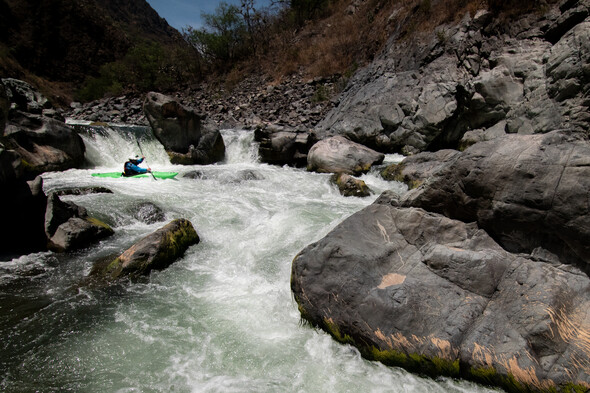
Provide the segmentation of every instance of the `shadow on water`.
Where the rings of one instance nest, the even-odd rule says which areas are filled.
[[[91,334],[94,329],[114,319],[114,314],[118,307],[126,302],[132,302],[138,294],[129,290],[129,283],[124,281],[109,283],[95,278],[88,274],[89,267],[96,263],[96,249],[90,248],[67,255],[63,254],[41,253],[22,258],[0,266],[0,354],[0,370],[4,370],[0,385],[2,391],[23,391],[29,388],[35,390],[35,382],[30,380],[32,375],[37,375],[41,369],[45,369],[45,381],[49,373],[49,379],[61,378],[60,373],[51,368],[47,368],[47,364],[58,361],[57,353],[65,346],[69,346],[76,337]],[[111,257],[102,256],[103,260]]]

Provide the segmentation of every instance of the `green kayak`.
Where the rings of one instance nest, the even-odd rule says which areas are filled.
[[[175,177],[179,172],[159,172],[154,172],[136,175],[128,177],[135,178],[141,178],[152,177],[152,174],[155,178],[166,179],[170,179]],[[92,173],[92,177],[113,178],[117,178],[126,177],[128,176],[123,176],[121,172],[107,172],[105,173]]]

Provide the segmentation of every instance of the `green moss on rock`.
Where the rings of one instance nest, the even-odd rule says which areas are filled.
[[[148,275],[152,269],[158,270],[166,268],[181,256],[182,256],[188,247],[201,241],[189,220],[175,220],[151,234],[145,237],[128,249],[122,254],[107,265],[102,274],[111,278],[115,278],[125,275],[131,276]]]

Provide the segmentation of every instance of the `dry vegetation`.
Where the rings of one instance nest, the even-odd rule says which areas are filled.
[[[331,4],[326,17],[308,22],[301,28],[283,29],[275,29],[268,52],[248,60],[235,69],[230,79],[234,81],[246,77],[245,73],[262,71],[273,78],[276,82],[296,72],[301,72],[305,78],[325,77],[339,74],[346,76],[373,59],[393,34],[400,40],[410,39],[416,35],[433,34],[435,28],[445,23],[457,22],[467,14],[473,15],[479,10],[488,9],[508,19],[516,17],[524,12],[538,11],[545,12],[548,4],[557,0],[538,0],[526,2],[511,0],[366,0],[362,1],[346,0],[334,0]]]
[[[303,24],[287,21],[288,14],[279,15],[274,22],[267,25],[263,35],[266,41],[264,50],[257,50],[220,74],[210,71],[206,73],[209,81],[215,84],[223,83],[228,90],[252,74],[267,76],[277,83],[293,74],[297,73],[308,79],[338,75],[348,78],[355,70],[371,61],[382,49],[390,37],[400,40],[413,39],[420,35],[432,34],[440,24],[456,22],[467,14],[474,15],[478,10],[489,9],[508,18],[518,17],[522,12],[538,11],[542,12],[547,9],[547,4],[558,0],[535,0],[526,2],[514,0],[331,0],[322,17],[307,21]],[[34,76],[12,61],[10,56],[0,56],[0,70],[4,76],[10,75],[31,81],[54,99],[61,95],[61,101],[67,101],[71,96],[71,89],[67,85],[48,82]]]

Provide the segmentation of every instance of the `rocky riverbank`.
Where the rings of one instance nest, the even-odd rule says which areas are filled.
[[[589,319],[586,310],[590,302],[588,193],[589,123],[590,1],[564,1],[542,13],[529,14],[517,20],[506,20],[485,10],[464,18],[459,24],[438,27],[434,33],[408,41],[392,36],[388,48],[369,66],[355,74],[336,107],[314,129],[319,140],[336,135],[385,152],[413,154],[397,166],[386,169],[383,175],[406,182],[415,189],[401,196],[384,193],[374,204],[347,219],[324,238],[301,251],[293,260],[292,289],[303,317],[331,334],[336,340],[356,346],[365,357],[422,373],[467,378],[513,391],[587,391],[590,387]]]
[[[271,124],[284,127],[312,129],[334,105],[333,99],[346,83],[345,78],[337,75],[331,78],[319,78],[307,81],[299,74],[295,74],[278,83],[262,76],[251,76],[232,88],[204,84],[169,94],[181,104],[205,116],[205,122],[209,128],[232,128],[239,127],[250,129]],[[99,122],[110,122],[143,125],[149,125],[142,108],[145,96],[123,96],[104,99],[84,104],[72,103],[71,108],[65,111],[65,116],[72,119]]]

